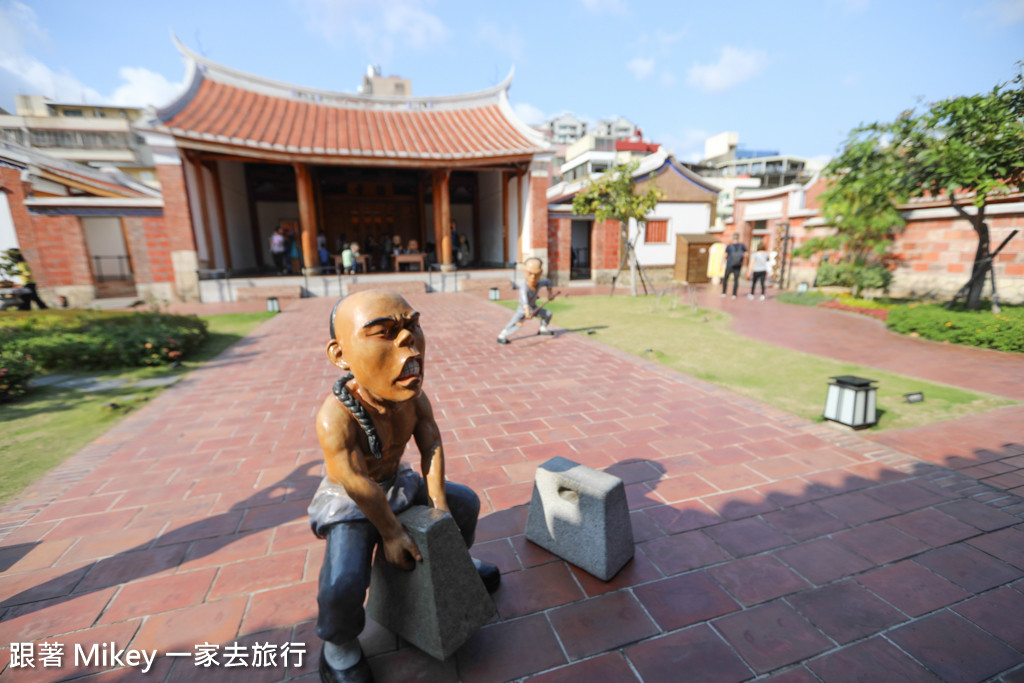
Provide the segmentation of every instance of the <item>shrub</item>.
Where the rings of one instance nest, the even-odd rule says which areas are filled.
[[[816,306],[826,301],[833,301],[835,297],[818,291],[796,292],[780,292],[776,297],[779,302],[809,306]]]
[[[0,402],[8,401],[25,394],[28,390],[30,381],[36,372],[31,358],[27,358],[18,352],[0,353]]]
[[[185,357],[200,346],[207,337],[206,323],[194,316],[181,316],[159,313],[104,313],[80,311],[3,316],[0,320],[0,329],[3,333],[0,350],[20,353],[32,357],[34,363],[41,369],[104,369],[165,364]]]
[[[827,261],[822,261],[818,266],[815,282],[817,286],[826,286],[853,287],[855,283],[853,275],[853,264],[846,262],[842,262],[837,264],[833,264]]]
[[[878,289],[887,290],[892,280],[892,273],[882,264],[868,264],[861,262],[842,262],[835,265],[823,260],[817,271],[816,282],[817,286],[836,286],[853,288],[855,294],[859,295],[863,289]]]
[[[855,292],[858,296],[863,289],[879,289],[887,291],[892,279],[892,273],[884,266],[880,264],[855,266],[853,275]]]
[[[1024,307],[1005,307],[1002,313],[995,315],[989,310],[969,311],[962,308],[950,310],[939,304],[911,305],[892,309],[887,319],[887,326],[897,332],[919,336],[927,339],[1005,351],[1024,352]]]

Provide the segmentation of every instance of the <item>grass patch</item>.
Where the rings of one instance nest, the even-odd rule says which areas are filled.
[[[875,430],[911,427],[983,412],[1015,403],[1009,399],[939,384],[765,344],[729,331],[729,317],[723,313],[684,306],[673,307],[655,297],[599,297],[595,296],[558,300],[549,305],[559,326],[569,330],[594,332],[590,338],[731,390],[808,419],[821,419],[828,378],[839,375],[855,375],[878,380],[879,423]],[[924,392],[925,402],[907,405],[902,395],[917,391]],[[512,309],[516,302],[500,302]]]
[[[165,387],[125,387],[105,391],[89,392],[53,386],[35,387],[26,395],[11,403],[0,404],[0,421],[3,425],[4,438],[0,442],[0,503],[6,502],[38,478],[119,422],[123,418],[161,393]],[[124,379],[130,382],[185,373],[198,367],[216,356],[274,314],[259,312],[202,316],[209,326],[209,335],[204,344],[175,370],[169,366],[134,368],[110,371],[61,373],[77,377],[96,377],[104,379]]]

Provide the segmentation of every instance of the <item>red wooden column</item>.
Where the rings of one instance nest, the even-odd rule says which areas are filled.
[[[319,262],[316,247],[316,237],[317,231],[315,197],[309,165],[297,163],[293,165],[295,171],[300,223],[303,268],[315,267]]]
[[[450,207],[450,169],[438,169],[433,172],[432,178],[433,200],[433,212],[436,253],[441,265],[441,271],[449,271],[453,270],[450,222],[451,218]]]

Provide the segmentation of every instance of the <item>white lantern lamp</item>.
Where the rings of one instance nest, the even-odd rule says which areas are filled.
[[[874,380],[848,375],[832,377],[828,387],[823,418],[841,423],[856,429],[863,429],[877,424],[876,394],[877,390]]]

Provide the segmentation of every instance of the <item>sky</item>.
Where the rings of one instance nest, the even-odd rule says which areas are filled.
[[[705,138],[726,131],[737,131],[741,147],[826,160],[838,152],[849,130],[862,123],[892,120],[905,110],[950,97],[983,92],[1014,79],[1024,55],[1024,0],[794,0],[721,2],[601,0],[220,0],[157,2],[130,0],[0,0],[0,107],[14,113],[14,94],[41,94],[58,101],[146,106],[167,104],[183,91],[186,69],[171,33],[190,49],[227,67],[310,88],[355,93],[369,64],[379,65],[383,73],[410,79],[414,96],[435,96],[473,92],[498,84],[514,69],[509,99],[518,114],[531,125],[568,111],[589,122],[623,115],[641,128],[646,139],[662,144],[684,161],[700,160]]]

